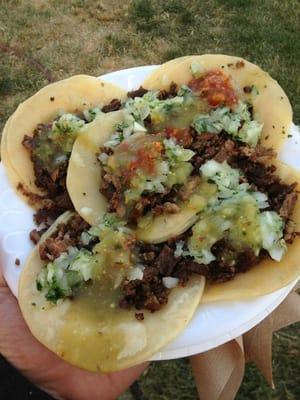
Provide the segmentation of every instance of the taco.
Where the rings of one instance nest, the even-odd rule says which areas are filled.
[[[210,302],[224,300],[234,300],[255,297],[270,293],[283,287],[300,277],[300,267],[298,251],[300,244],[300,203],[297,198],[300,188],[300,172],[274,159],[272,165],[268,164],[269,174],[263,178],[265,169],[262,168],[262,163],[255,166],[262,169],[262,173],[255,172],[257,181],[266,179],[262,184],[268,186],[269,206],[259,214],[259,222],[260,228],[258,232],[261,236],[263,248],[258,254],[257,259],[253,258],[253,253],[244,254],[240,264],[230,271],[230,267],[216,280],[208,278],[202,302]],[[223,263],[222,254],[230,255],[230,247],[225,246],[221,248],[217,245],[215,265]],[[247,236],[252,235],[248,225],[245,232]],[[198,234],[196,224],[193,231]],[[250,208],[244,214],[249,216]],[[253,173],[250,168],[247,173]],[[276,174],[272,173],[275,168]]]
[[[292,116],[288,100],[277,83],[257,67],[237,58],[221,56],[202,56],[182,60],[168,69],[169,85],[158,84],[150,91],[142,87],[129,96],[121,111],[97,117],[76,140],[69,165],[67,186],[77,212],[91,224],[97,224],[107,207],[109,212],[114,212],[129,222],[138,239],[147,243],[155,254],[167,251],[170,264],[181,269],[181,279],[191,271],[204,275],[211,284],[206,291],[206,299],[249,297],[271,292],[287,284],[299,274],[299,268],[294,258],[298,240],[297,234],[299,221],[297,197],[297,173],[278,162],[275,150],[280,148],[281,142],[278,136],[278,124],[288,127]],[[173,249],[166,242],[175,238],[176,245]],[[265,100],[267,110],[259,100],[260,96]],[[79,181],[75,178],[84,174],[86,179]],[[237,275],[235,281],[220,285],[218,283],[232,280]],[[273,118],[274,128],[270,126],[270,114]],[[252,284],[258,280],[262,276],[260,284]],[[144,85],[149,87],[150,77]],[[283,173],[290,170],[288,177]],[[206,68],[199,64],[200,59]]]
[[[125,93],[116,86],[85,75],[79,75],[46,86],[19,106],[7,123],[3,131],[1,149],[1,156],[11,183],[26,200],[37,208],[44,207],[37,217],[39,223],[45,213],[55,217],[65,210],[73,208],[71,202],[66,191],[65,181],[68,162],[72,147],[78,133],[82,127],[99,113],[115,110],[121,105],[120,100],[124,99]]]
[[[102,146],[113,142],[116,135],[116,126],[129,125],[130,116],[123,110],[98,116],[92,123],[87,125],[79,136],[74,145],[70,160],[67,177],[67,186],[69,194],[76,210],[91,225],[97,225],[106,211],[115,212],[121,217],[133,223],[142,216],[148,201],[145,195],[142,200],[143,207],[139,206],[140,202],[136,202],[135,199],[140,200],[142,192],[140,188],[126,195],[133,200],[126,211],[123,203],[119,199],[120,191],[113,191],[113,198],[109,198],[106,186],[108,177],[105,166],[101,168],[102,161],[109,160],[107,153],[101,153]],[[175,144],[172,140],[165,138],[161,135],[146,135],[144,127],[133,121],[135,133],[119,145],[116,149],[115,156],[110,157],[112,164],[116,155],[120,155],[123,165],[120,165],[119,171],[126,172],[126,164],[131,163],[132,170],[136,150],[140,155],[147,154],[147,163],[146,168],[152,168],[150,164],[160,163],[159,167],[163,174],[153,183],[146,174],[142,183],[149,186],[159,185],[160,191],[163,187],[162,183],[168,178],[170,187],[183,184],[191,172],[192,166],[188,161],[194,154],[191,150],[187,150]],[[175,207],[177,222],[182,221],[182,226],[177,225],[177,234],[184,232],[195,219],[195,215],[201,204],[196,208],[196,204],[181,210],[182,218],[178,219],[179,207],[166,201],[165,207]],[[173,218],[170,212],[163,233],[160,229],[160,236],[154,238],[153,242],[166,240],[174,235]],[[154,231],[159,224],[159,220],[163,217],[163,206],[156,205],[155,212],[157,216],[151,226]],[[165,144],[169,146],[169,158],[162,154]],[[182,152],[176,161],[173,155],[174,151]],[[139,239],[144,240],[141,229],[138,235]],[[152,201],[154,204],[157,193],[152,194]],[[83,174],[85,175],[85,179],[77,179]],[[145,220],[139,222],[145,223],[149,218],[149,214]],[[168,168],[172,168],[172,172],[168,175]],[[122,180],[124,177],[118,175],[118,179]],[[169,167],[169,159],[173,162]],[[106,156],[101,162],[102,155]]]
[[[256,65],[242,58],[233,56],[213,54],[191,56],[181,60],[177,63],[166,68],[162,66],[147,77],[143,84],[144,89],[152,90],[169,91],[171,85],[176,83],[177,87],[185,85],[207,101],[213,109],[218,108],[223,105],[232,106],[237,99],[250,104],[254,120],[263,125],[260,140],[261,144],[278,151],[286,139],[293,119],[293,113],[288,97],[278,83],[271,76]],[[231,91],[232,87],[235,94]]]
[[[195,222],[195,216],[209,199],[199,199],[199,204],[194,201],[187,206],[186,202],[198,186],[198,170],[202,163],[211,159],[226,159],[224,144],[229,139],[228,146],[235,143],[243,145],[251,150],[264,142],[277,143],[272,150],[279,150],[279,141],[276,126],[282,126],[284,118],[291,120],[290,105],[281,88],[264,72],[252,64],[240,59],[224,56],[201,56],[197,57],[185,57],[168,62],[153,72],[145,81],[144,86],[157,88],[160,82],[160,90],[150,91],[141,87],[135,91],[128,93],[128,99],[124,103],[122,112],[114,113],[110,116],[102,116],[85,127],[85,133],[78,138],[71,158],[67,181],[68,190],[77,211],[91,224],[95,224],[107,207],[106,199],[109,203],[109,210],[138,225],[140,239],[154,242],[162,242],[175,234],[179,235]],[[271,107],[262,107],[260,97],[275,102],[276,113]],[[272,122],[275,129],[265,129],[270,125],[269,116],[277,115]],[[78,180],[76,176],[81,176],[86,168],[88,172],[84,181]],[[164,82],[168,75],[172,81],[168,88]],[[275,90],[284,99],[276,102]],[[159,228],[164,220],[167,225],[163,231]],[[100,178],[97,162],[102,164]],[[101,181],[100,194],[96,186]],[[225,68],[230,69],[230,74],[224,72]],[[201,193],[207,191],[205,186]],[[181,79],[179,87],[177,79]],[[186,71],[187,66],[190,76]]]
[[[199,303],[203,291],[205,278],[195,275],[182,287],[179,279],[168,277],[167,264],[160,259],[149,258],[149,254],[135,238],[134,234],[115,215],[106,215],[98,227],[91,227],[75,213],[67,212],[61,216],[45,234],[31,255],[21,275],[19,287],[19,303],[24,317],[33,335],[48,348],[65,360],[79,367],[92,371],[108,372],[123,369],[146,360],[180,333],[192,317]]]

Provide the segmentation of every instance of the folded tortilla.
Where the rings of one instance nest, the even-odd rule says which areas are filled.
[[[284,287],[295,280],[300,277],[300,236],[297,236],[292,244],[287,244],[287,251],[280,262],[273,261],[270,257],[263,260],[244,273],[240,273],[235,276],[233,280],[223,283],[218,283],[206,284],[205,291],[201,302],[207,303],[216,301],[248,299],[268,294]],[[300,188],[300,171],[278,161],[273,163],[277,168],[277,175],[286,183],[290,184],[297,182],[296,190],[299,194]],[[295,224],[295,231],[300,233],[300,202],[298,198],[291,219]]]
[[[143,87],[149,90],[168,90],[172,82],[180,86],[189,82],[193,77],[191,68],[192,64],[198,66],[205,71],[217,69],[221,69],[225,74],[230,76],[231,80],[241,99],[245,101],[250,100],[253,105],[253,109],[254,119],[264,124],[262,133],[261,144],[267,147],[273,147],[276,152],[280,150],[287,137],[293,118],[293,114],[291,105],[287,96],[276,80],[275,80],[266,72],[256,65],[240,57],[217,54],[205,54],[176,59],[179,61],[168,65],[164,64],[147,77],[143,83]],[[255,87],[254,92],[248,94],[243,91],[245,87],[251,88]]]
[[[28,150],[24,147],[22,143],[24,135],[33,136],[33,133],[38,124],[47,123],[54,120],[58,116],[60,112],[71,113],[80,111],[109,103],[112,99],[116,98],[121,100],[125,98],[126,94],[122,89],[115,85],[104,82],[94,77],[83,75],[78,75],[46,86],[24,102],[20,104],[5,126],[2,136],[1,151],[1,157],[12,185],[15,188],[21,183],[26,191],[39,195],[43,195],[43,191],[36,186],[33,165]],[[20,195],[20,191],[16,192]]]
[[[69,165],[67,183],[68,190],[76,210],[84,219],[92,225],[97,225],[100,221],[107,208],[107,201],[99,190],[101,178],[101,168],[97,158],[97,150],[111,135],[114,131],[115,123],[121,123],[124,111],[119,111],[102,115],[86,127],[86,131],[81,134],[77,139],[74,146]],[[236,300],[256,297],[270,293],[285,286],[297,278],[300,274],[300,263],[299,259],[300,239],[298,235],[293,244],[288,245],[288,249],[281,262],[277,262],[268,257],[246,272],[237,274],[233,280],[223,283],[207,284],[202,301],[207,302],[222,300]],[[159,243],[185,232],[198,218],[190,209],[183,209],[178,213],[158,216],[154,218],[153,223],[145,229],[137,229],[136,234],[139,240],[154,243]],[[300,172],[291,167],[273,159],[272,164],[276,164],[278,176],[287,184],[298,182],[297,190],[300,191]],[[300,232],[300,203],[298,199],[291,219],[296,223],[295,231]],[[78,179],[77,176],[84,176],[84,179]]]
[[[130,367],[148,359],[178,335],[185,327],[192,317],[200,301],[203,292],[205,279],[199,276],[193,277],[184,288],[178,287],[172,290],[169,296],[167,304],[160,310],[153,313],[143,310],[144,320],[139,322],[135,317],[136,309],[128,310],[118,308],[118,296],[121,290],[110,287],[105,280],[92,284],[81,290],[80,295],[72,300],[65,300],[54,305],[47,302],[42,292],[38,291],[36,287],[36,279],[45,262],[40,259],[38,247],[36,247],[30,256],[20,278],[18,298],[22,313],[33,335],[49,349],[65,360],[76,366],[92,371],[110,372]],[[65,212],[42,237],[42,242],[54,232],[59,224],[66,221],[74,215],[70,212]]]

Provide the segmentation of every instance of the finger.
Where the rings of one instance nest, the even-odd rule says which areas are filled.
[[[84,371],[63,361],[43,346],[32,336],[23,319],[16,300],[10,293],[9,288],[1,288],[0,293],[0,352],[17,368],[26,376],[36,384],[53,396],[59,398],[71,398],[74,400],[87,400],[99,398],[104,400],[114,399],[122,393],[142,372],[147,367],[147,363],[122,371],[106,375]]]
[[[65,392],[61,393],[64,399],[73,387],[77,384],[76,391],[71,398],[74,400],[88,400],[93,399],[110,400],[118,398],[135,380],[137,380],[144,370],[148,367],[149,363],[145,361],[145,363],[135,366],[125,370],[116,372],[109,374],[100,374],[79,370],[78,368],[72,367],[72,371],[65,387]],[[81,385],[77,385],[79,381]]]
[[[6,281],[4,279],[1,267],[0,268],[0,288],[3,287],[7,286],[6,283]]]

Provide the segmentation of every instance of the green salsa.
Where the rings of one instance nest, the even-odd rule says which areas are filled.
[[[56,120],[51,124],[39,126],[33,139],[32,158],[39,166],[50,173],[58,168],[68,160],[74,143],[80,130],[85,124],[84,120],[72,114],[63,114],[60,118]]]
[[[188,242],[188,247],[191,254],[199,263],[207,264],[215,259],[211,251],[211,247],[218,241],[224,238],[229,240],[237,251],[241,250],[246,246],[251,247],[257,255],[261,247],[261,240],[259,216],[259,210],[254,198],[246,193],[224,201],[219,205],[203,212],[200,220],[193,228],[193,234]]]

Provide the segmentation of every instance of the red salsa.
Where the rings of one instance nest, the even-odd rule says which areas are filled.
[[[137,156],[135,160],[131,161],[130,165],[129,166],[129,170],[133,172],[134,171],[138,169],[142,169],[143,170],[151,175],[153,175],[153,174],[155,170],[155,160],[157,157],[157,155],[161,153],[162,147],[161,143],[159,142],[154,142],[151,146],[147,146],[147,148],[140,148],[137,152]]]
[[[150,176],[155,174],[156,160],[160,156],[163,149],[162,143],[158,140],[153,140],[153,136],[149,136],[133,142],[129,144],[124,142],[118,146],[118,150],[114,153],[117,157],[119,166],[119,174],[124,180],[125,185],[128,185],[133,176],[136,174],[137,170],[142,170],[146,172]]]
[[[192,143],[193,139],[189,128],[184,128],[166,127],[164,131],[164,135],[165,134],[167,138],[171,138],[175,139],[178,144],[184,147],[189,147]]]
[[[211,107],[216,108],[221,105],[225,105],[230,107],[237,103],[238,99],[234,89],[231,84],[229,76],[225,75],[221,70],[213,70],[207,72],[199,78],[194,78],[189,82],[189,86],[192,91],[199,95],[206,100]]]

